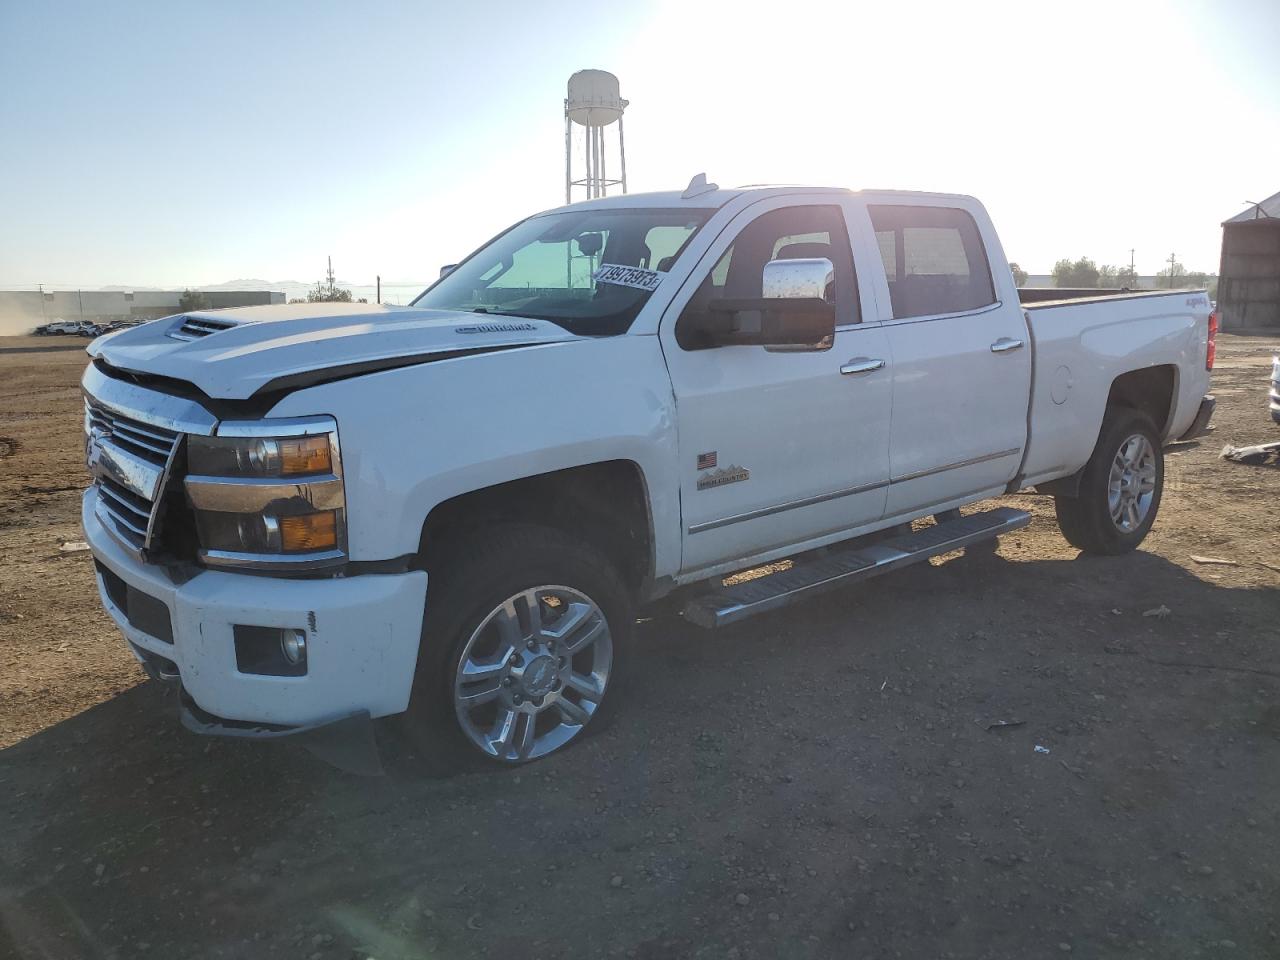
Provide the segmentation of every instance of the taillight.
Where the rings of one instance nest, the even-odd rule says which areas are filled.
[[[1216,335],[1218,331],[1219,322],[1216,311],[1210,313],[1208,317],[1208,333],[1205,366],[1205,370],[1212,370],[1214,364],[1216,353]]]

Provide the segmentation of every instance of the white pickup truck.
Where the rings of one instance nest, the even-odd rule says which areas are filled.
[[[578,738],[613,686],[615,654],[641,605],[677,591],[689,619],[710,628],[1024,526],[1029,515],[1007,506],[960,514],[964,506],[1028,487],[1055,497],[1063,536],[1087,553],[1132,551],[1150,530],[1161,500],[1164,445],[1206,429],[1215,324],[1204,291],[1181,291],[1022,304],[994,229],[979,202],[960,195],[803,188],[720,189],[697,177],[687,190],[586,201],[523,219],[451,269],[408,307],[334,303],[257,307],[178,315],[96,340],[83,381],[89,471],[82,516],[104,603],[147,671],[179,686],[183,721],[198,732],[260,737],[370,729],[369,718],[404,713],[412,729],[449,736],[502,763],[545,756]],[[791,568],[726,588],[726,575],[790,556]]]

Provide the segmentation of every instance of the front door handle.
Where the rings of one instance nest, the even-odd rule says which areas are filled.
[[[1002,337],[990,345],[991,352],[996,353],[1008,352],[1022,348],[1025,345],[1023,340],[1006,337]]]
[[[840,366],[839,371],[842,375],[863,374],[884,368],[886,364],[883,359],[863,357],[857,357]]]

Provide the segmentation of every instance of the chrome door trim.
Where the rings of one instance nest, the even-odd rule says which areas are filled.
[[[935,314],[922,316],[902,317],[887,316],[881,319],[881,323],[885,326],[904,325],[983,315],[1002,309],[1005,305],[1004,300],[997,300],[992,303],[968,310],[952,313]]]
[[[897,484],[921,478],[948,471],[995,460],[1021,453],[1022,448],[1018,447],[970,458],[952,463],[915,472],[890,479],[890,484]]]
[[[828,493],[786,502],[744,513],[692,525],[686,529],[689,534],[704,532],[740,522],[757,519],[783,512],[866,492],[948,471],[995,460],[1021,453],[1021,448],[1011,448],[1006,450],[967,459],[879,482],[847,488]]]
[[[739,522],[761,518],[793,509],[817,504],[870,491],[888,486],[888,481],[879,481],[874,483],[861,485],[787,502],[741,514],[695,524],[688,527],[688,533],[693,534],[719,528]]]

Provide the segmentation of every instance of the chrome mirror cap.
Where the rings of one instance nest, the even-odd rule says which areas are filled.
[[[773,260],[767,263],[763,270],[762,297],[766,299],[825,299],[829,284],[834,281],[834,266],[828,258],[805,258],[801,259]]]

